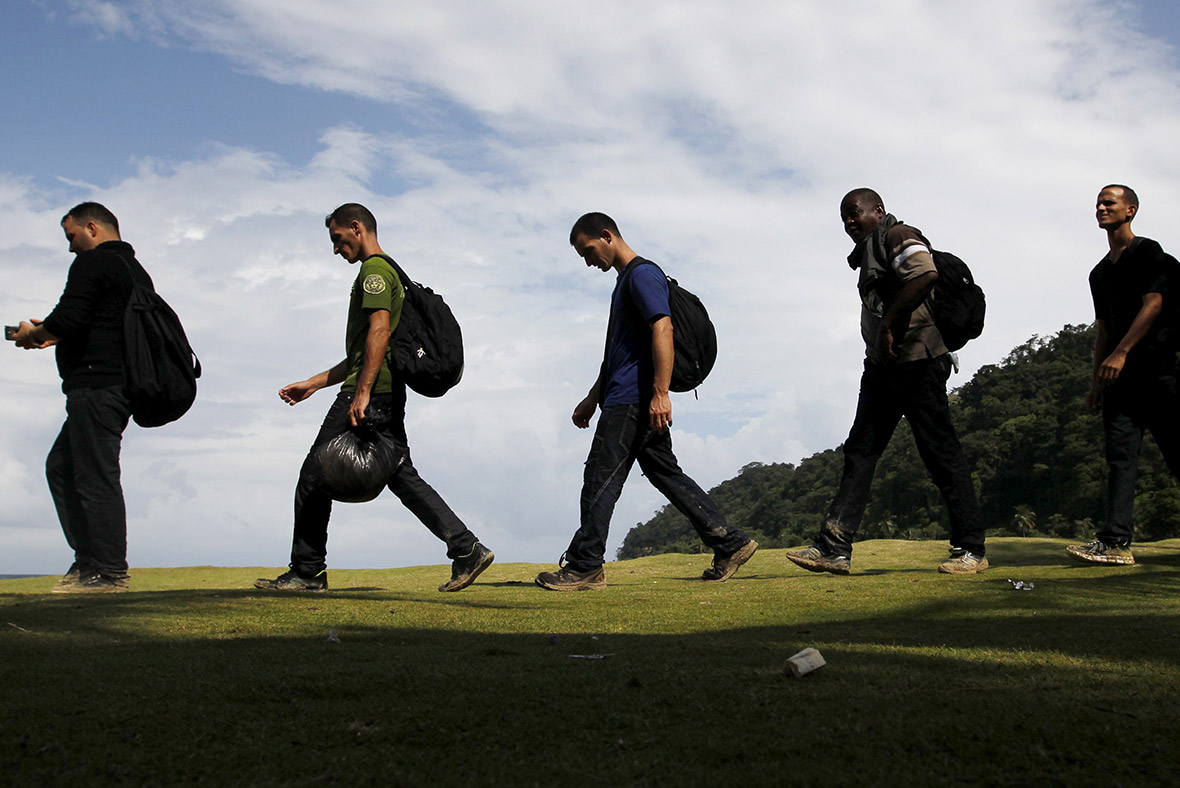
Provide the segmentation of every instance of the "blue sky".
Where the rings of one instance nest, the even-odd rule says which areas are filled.
[[[562,2],[347,2],[14,0],[5,7],[0,237],[5,322],[44,315],[57,300],[69,261],[56,219],[80,199],[99,199],[113,209],[160,289],[181,313],[207,370],[198,405],[183,422],[154,432],[129,428],[123,456],[133,565],[283,565],[289,543],[291,494],[299,464],[330,397],[286,409],[274,392],[338,361],[351,270],[330,253],[321,217],[342,201],[360,200],[377,213],[383,243],[413,275],[445,293],[464,325],[469,363],[464,384],[439,402],[411,398],[408,426],[417,466],[504,561],[554,561],[576,526],[578,485],[591,434],[573,429],[568,415],[595,375],[611,281],[584,268],[565,242],[570,222],[586,209],[612,212],[631,244],[703,296],[719,326],[722,358],[698,399],[677,398],[675,442],[684,467],[707,487],[753,462],[795,461],[841,442],[851,421],[860,356],[855,293],[835,208],[845,190],[868,184],[882,192],[890,209],[969,261],[989,294],[989,329],[962,354],[965,377],[1030,337],[1091,319],[1084,274],[1104,250],[1092,220],[1093,193],[1107,181],[1131,182],[1145,200],[1137,228],[1175,250],[1180,158],[1173,141],[1180,118],[1180,24],[1170,3],[1073,0],[977,4],[914,0],[889,5],[858,2],[602,2],[590,20],[585,7]],[[0,572],[57,572],[70,564],[40,469],[63,415],[51,356],[6,349],[0,356]],[[362,506],[340,506],[333,519],[329,563],[335,567],[442,563],[443,548],[390,497]],[[617,508],[610,548],[664,502],[636,472]]]

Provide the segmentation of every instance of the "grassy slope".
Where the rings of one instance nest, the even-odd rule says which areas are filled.
[[[252,578],[275,570],[199,568],[134,571],[135,593],[100,597],[49,596],[52,579],[0,580],[0,784],[266,785],[290,783],[406,785],[840,785],[1165,785],[1175,780],[1180,668],[1180,539],[1137,548],[1140,566],[1108,569],[1070,565],[1056,540],[996,539],[988,547],[996,568],[979,577],[951,578],[930,571],[945,554],[937,544],[882,541],[858,544],[852,577],[815,576],[787,566],[781,551],[761,551],[730,583],[701,584],[702,556],[666,555],[607,565],[608,591],[554,595],[531,586],[537,565],[494,565],[473,588],[451,596],[435,592],[445,567],[330,572],[334,590],[324,595],[277,595],[249,589]],[[783,675],[785,658],[808,645],[820,649],[829,666],[800,680]],[[1006,578],[1036,582],[1032,592],[1013,591]],[[571,659],[569,654],[613,654],[602,660]]]

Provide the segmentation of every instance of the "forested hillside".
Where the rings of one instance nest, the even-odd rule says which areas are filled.
[[[982,367],[970,381],[950,394],[952,414],[971,467],[988,533],[1082,537],[1092,534],[1103,515],[1105,476],[1100,419],[1084,408],[1092,362],[1093,326],[1066,326],[1053,337],[1034,337],[1014,350],[999,364]],[[798,463],[751,464],[710,492],[729,519],[766,547],[794,546],[811,540],[834,493],[843,467],[840,447],[815,454]],[[942,500],[921,463],[908,426],[903,419],[878,467],[860,538],[947,539],[948,531]],[[1153,539],[1180,536],[1180,490],[1151,438],[1147,438],[1141,459],[1135,510],[1136,539]],[[628,533],[617,555],[620,559],[665,552],[700,552],[704,548],[684,517],[669,505]]]

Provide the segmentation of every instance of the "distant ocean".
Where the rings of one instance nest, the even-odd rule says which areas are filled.
[[[41,574],[0,574],[0,580],[7,579],[16,579],[34,577],[42,577],[47,575]]]

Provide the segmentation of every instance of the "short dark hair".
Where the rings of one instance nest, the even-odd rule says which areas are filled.
[[[583,215],[576,221],[570,233],[569,241],[572,246],[578,235],[585,235],[590,238],[598,237],[603,230],[609,230],[615,235],[621,238],[621,234],[615,221],[609,216],[600,212],[591,212]]]
[[[1099,191],[1104,191],[1110,189],[1120,189],[1123,193],[1125,202],[1130,205],[1139,206],[1139,200],[1134,190],[1127,186],[1120,184],[1109,184]]]
[[[84,224],[92,221],[109,226],[114,230],[116,235],[120,234],[118,220],[111,211],[101,204],[96,202],[82,202],[69,210],[61,219],[62,224],[68,219],[72,219],[75,223]]]
[[[851,199],[859,203],[864,202],[870,203],[872,207],[880,206],[884,208],[883,200],[875,190],[865,187],[861,187],[853,190],[847,193],[841,202],[842,205]]]
[[[325,218],[325,227],[329,227],[334,223],[339,226],[351,224],[355,220],[371,233],[376,233],[377,225],[374,215],[364,206],[358,203],[347,203],[341,205]]]

